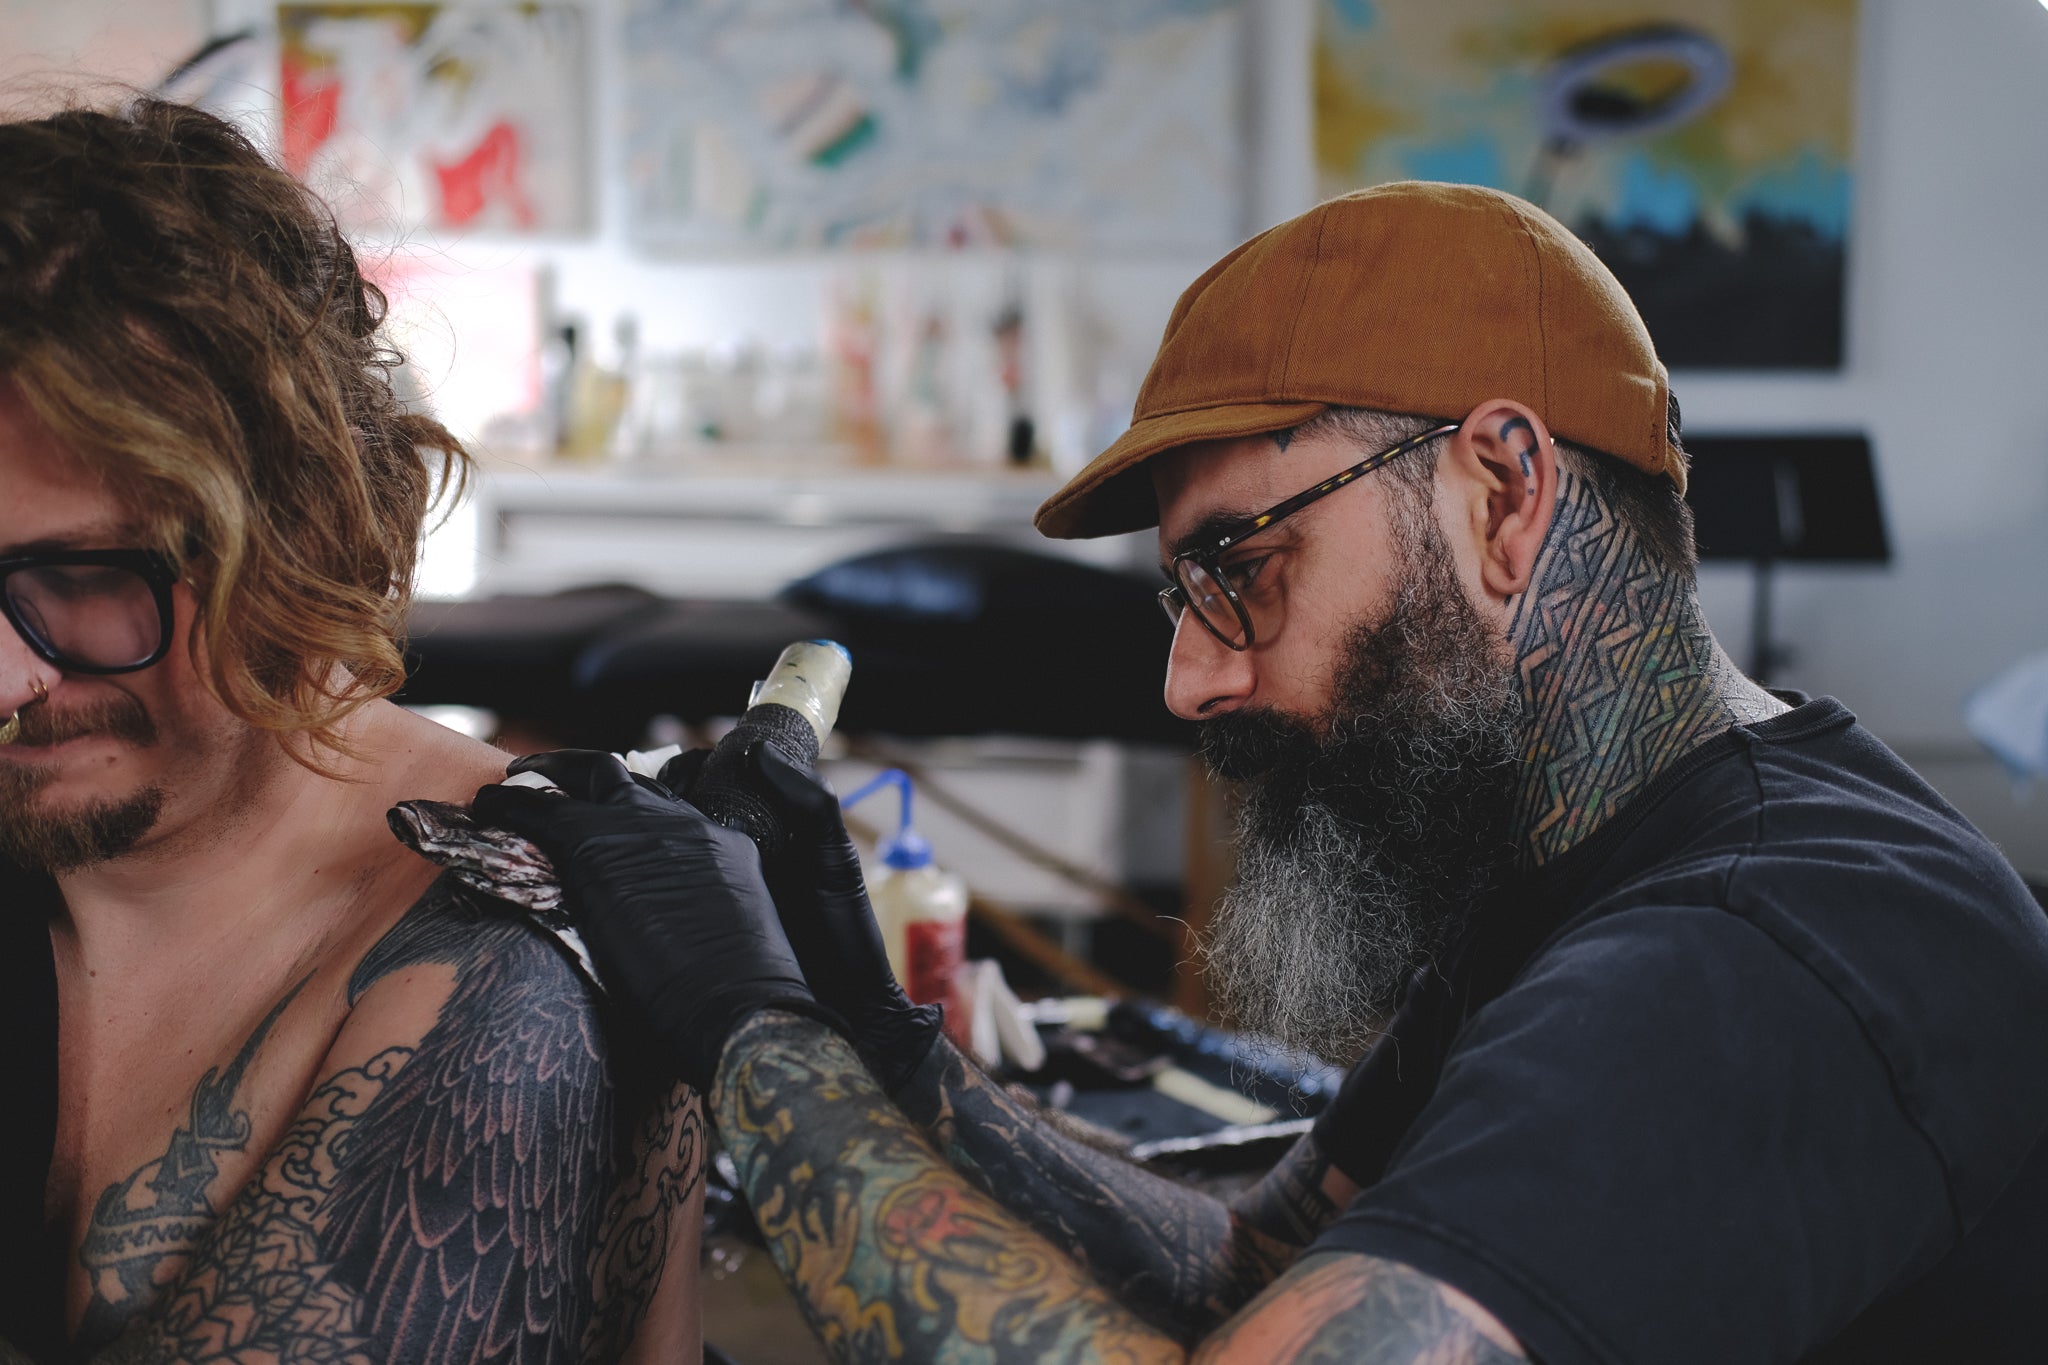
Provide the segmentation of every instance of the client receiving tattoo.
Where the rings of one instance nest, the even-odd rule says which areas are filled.
[[[385,812],[403,797],[459,798],[503,772],[503,755],[391,705],[423,519],[436,496],[460,492],[469,458],[447,431],[394,396],[379,295],[323,208],[225,123],[191,108],[147,101],[0,124],[0,750],[0,1005],[9,1036],[0,1074],[11,1117],[0,1174],[0,1359],[405,1362],[695,1360],[703,1118],[696,1095],[614,1040],[597,999],[559,949],[497,902],[445,879],[391,837]]]

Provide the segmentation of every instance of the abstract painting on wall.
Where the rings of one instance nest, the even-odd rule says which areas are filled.
[[[1220,250],[1243,229],[1242,4],[1237,0],[796,0],[744,6],[721,0],[628,0],[624,26],[633,235],[643,247],[687,250],[798,250],[832,247],[1085,247],[1100,251]]]
[[[1321,189],[1327,195],[1404,177],[1457,181],[1508,189],[1540,203],[1586,239],[1629,289],[1669,365],[1723,368],[1833,368],[1842,361],[1844,269],[1850,211],[1852,111],[1857,0],[1320,0],[1316,49],[1316,151]]]
[[[588,223],[582,11],[572,4],[286,3],[277,8],[282,70],[282,150],[285,164],[328,198],[346,228],[399,231],[414,226],[527,233],[581,231]]]

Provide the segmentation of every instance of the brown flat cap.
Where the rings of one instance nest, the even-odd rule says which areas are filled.
[[[1547,213],[1512,195],[1477,187],[1412,181],[1388,184],[1332,199],[1247,241],[1205,272],[1180,297],[1136,403],[1130,429],[1040,507],[1035,525],[1050,538],[1087,538],[1155,526],[1159,513],[1144,461],[1175,446],[1291,428],[1336,405],[1458,420],[1486,399],[1511,398],[1535,408],[1556,435],[1685,484],[1686,470],[1667,437],[1668,377],[1637,311],[1617,281],[1580,240]]]

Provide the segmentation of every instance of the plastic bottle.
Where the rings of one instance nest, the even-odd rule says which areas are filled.
[[[968,891],[963,880],[935,865],[930,844],[911,825],[913,782],[902,770],[890,769],[846,798],[848,807],[885,786],[897,786],[902,800],[897,829],[877,849],[885,871],[868,881],[869,894],[891,966],[909,998],[917,1004],[942,1004],[945,1009],[945,1031],[959,1047],[968,1047],[971,1018],[960,993],[964,975]]]

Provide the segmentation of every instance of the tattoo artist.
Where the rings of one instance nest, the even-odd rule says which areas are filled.
[[[2038,1359],[2032,1302],[2048,1258],[2048,922],[1998,852],[1833,700],[1767,693],[1731,666],[1701,614],[1676,408],[1646,330],[1614,276],[1554,219],[1507,194],[1411,181],[1337,198],[1240,246],[1182,295],[1125,435],[1043,507],[1039,529],[1069,538],[1157,527],[1174,638],[1165,694],[1219,775],[1242,782],[1238,881],[1219,908],[1206,963],[1222,1002],[1246,1025],[1353,1065],[1342,1093],[1276,1171],[1228,1206],[1069,1140],[972,1067],[892,981],[835,801],[817,778],[768,746],[749,758],[793,834],[767,854],[599,754],[530,759],[567,794],[486,787],[475,810],[549,852],[601,967],[709,1103],[776,1262],[835,1359],[1486,1362],[1841,1362]],[[687,793],[692,759],[662,775]]]

